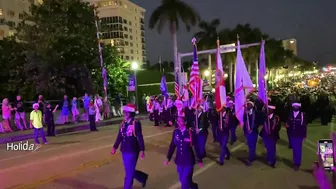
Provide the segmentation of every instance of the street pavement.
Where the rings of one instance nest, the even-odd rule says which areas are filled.
[[[50,143],[42,146],[34,152],[28,151],[6,151],[6,145],[0,145],[0,188],[24,189],[122,189],[124,173],[120,153],[109,155],[118,131],[119,125],[113,125],[100,128],[99,132],[90,132],[84,131],[60,135],[48,139]],[[224,166],[218,166],[217,161],[219,154],[219,145],[212,142],[212,138],[209,134],[207,148],[208,156],[205,160],[202,169],[195,165],[194,181],[199,184],[200,189],[273,189],[312,189],[317,187],[311,172],[312,164],[316,159],[316,143],[307,139],[304,145],[302,166],[300,171],[296,172],[291,169],[291,152],[287,147],[287,138],[285,130],[281,131],[281,139],[277,146],[278,161],[275,169],[268,167],[264,162],[265,152],[261,139],[258,143],[258,160],[250,167],[245,167],[244,160],[248,153],[241,129],[238,128],[239,141],[231,147],[232,156],[230,160],[226,160]],[[139,160],[137,168],[149,174],[149,180],[146,188],[153,189],[180,189],[176,167],[173,161],[167,166],[163,165],[171,138],[173,128],[157,127],[152,127],[153,124],[146,120],[142,122],[146,146],[146,156],[144,160]],[[134,189],[140,188],[140,184],[135,181]]]

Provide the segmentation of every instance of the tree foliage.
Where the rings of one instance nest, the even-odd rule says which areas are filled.
[[[123,61],[118,54],[116,48],[108,45],[107,46],[103,46],[103,56],[105,64],[105,67],[107,71],[108,75],[107,77],[108,81],[108,89],[107,89],[109,94],[114,95],[117,93],[121,92],[125,92],[127,84],[128,77],[128,73],[124,70],[129,70],[130,66],[130,63],[128,62]],[[95,69],[93,74],[95,90],[101,92],[102,94],[103,86],[102,73],[101,69]]]
[[[96,34],[94,7],[80,0],[44,0],[44,4],[31,6],[31,13],[26,16],[16,29],[16,41],[12,39],[6,39],[0,42],[0,49],[1,65],[8,70],[0,75],[1,81],[5,78],[10,78],[8,83],[0,82],[0,85],[7,85],[2,87],[4,96],[10,93],[24,95],[26,99],[31,98],[35,95],[42,94],[52,98],[61,96],[66,93],[71,96],[77,96],[82,95],[85,91],[94,94],[97,89],[103,88],[103,85],[97,86],[102,80]],[[114,92],[121,89],[121,85],[124,85],[126,81],[125,63],[121,61],[117,52],[111,47],[104,47],[105,61],[109,76],[109,91]]]
[[[199,15],[191,6],[184,2],[180,0],[162,0],[162,4],[154,10],[150,17],[149,24],[149,28],[153,29],[157,28],[158,32],[160,33],[167,23],[168,22],[169,29],[173,32],[173,29],[179,30],[180,25],[181,21],[185,25],[188,32],[191,28],[191,27],[196,25],[200,19]],[[172,28],[175,26],[177,28]]]
[[[42,5],[32,5],[31,10],[31,15],[27,16],[17,29],[17,38],[25,44],[27,60],[24,71],[27,76],[27,83],[35,87],[35,92],[50,95],[60,95],[70,91],[77,95],[82,94],[84,90],[93,93],[93,88],[90,70],[98,68],[96,37],[95,18],[93,14],[93,8],[86,3],[76,0],[46,0]]]

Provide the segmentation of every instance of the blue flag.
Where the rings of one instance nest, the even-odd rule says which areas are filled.
[[[166,83],[166,79],[164,75],[163,74],[161,81],[160,89],[162,93],[162,95],[167,96],[169,96],[168,91],[167,84]]]

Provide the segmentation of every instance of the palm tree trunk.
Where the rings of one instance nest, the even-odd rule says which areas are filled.
[[[173,44],[174,62],[174,72],[175,78],[178,78],[179,88],[179,94],[181,94],[182,85],[180,75],[181,77],[181,60],[179,60],[178,55],[178,49],[177,38],[176,23],[173,23],[172,26],[171,30],[172,32]]]

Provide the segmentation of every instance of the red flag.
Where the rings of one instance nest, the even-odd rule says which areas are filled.
[[[220,51],[219,39],[218,41],[217,39],[217,44],[216,63],[216,79],[215,98],[215,103],[216,109],[218,112],[222,110],[226,105],[226,95],[225,80],[224,73],[221,56]]]

